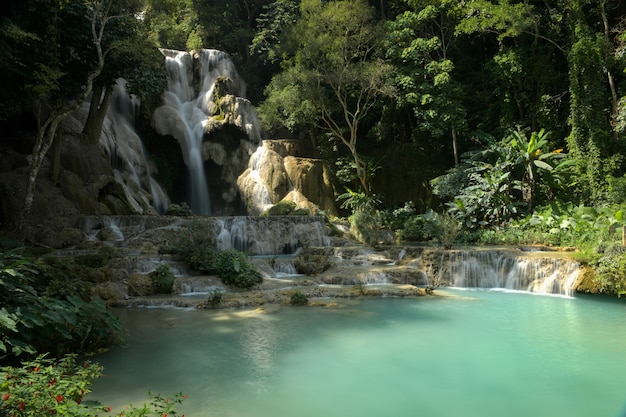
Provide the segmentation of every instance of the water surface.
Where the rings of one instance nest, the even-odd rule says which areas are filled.
[[[481,290],[471,291],[445,290],[451,297],[411,299],[371,299],[347,301],[341,308],[282,307],[278,311],[262,314],[249,310],[207,311],[168,309],[126,309],[118,311],[130,330],[127,348],[103,354],[96,359],[104,365],[107,376],[95,382],[93,398],[113,407],[142,402],[148,390],[166,395],[183,390],[189,397],[181,408],[187,417],[288,417],[350,416],[495,417],[615,416],[626,399],[626,305],[623,301],[587,297],[567,298]]]

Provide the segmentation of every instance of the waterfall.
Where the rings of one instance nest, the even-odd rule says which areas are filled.
[[[302,246],[329,246],[329,240],[325,233],[323,219],[312,216],[249,217],[242,216],[236,217],[214,218],[217,225],[216,243],[219,250],[235,249],[253,256],[262,255],[294,254]]]
[[[537,293],[573,296],[576,282],[579,276],[580,266],[578,262],[564,257],[534,254],[530,255],[517,253],[512,251],[492,250],[458,250],[454,251],[442,251],[438,265],[423,265],[427,271],[431,283],[467,288],[496,288]]]
[[[180,143],[184,161],[188,168],[190,185],[189,194],[189,204],[194,214],[207,215],[212,214],[212,207],[205,163],[210,158],[222,159],[217,155],[211,155],[212,148],[204,143],[205,135],[214,129],[218,129],[225,123],[230,123],[245,131],[251,141],[255,143],[260,140],[259,123],[255,112],[249,101],[241,97],[245,94],[245,86],[239,77],[233,63],[227,53],[221,51],[207,49],[191,52],[168,50],[164,49],[165,63],[168,74],[168,89],[163,95],[163,105],[156,110],[153,116],[154,126],[158,133],[172,136]],[[224,97],[215,97],[216,80],[221,79],[229,81],[229,87],[237,97],[228,95],[229,101],[223,101]]]
[[[158,213],[164,213],[169,205],[169,200],[165,191],[152,176],[153,172],[153,167],[146,155],[141,139],[134,128],[136,111],[140,105],[140,101],[134,96],[129,95],[126,90],[126,82],[122,79],[118,79],[115,84],[110,105],[104,122],[100,143],[110,157],[115,179],[123,188],[128,201],[136,212],[145,214],[145,208],[152,206]]]
[[[249,198],[247,202],[247,211],[251,214],[259,214],[272,205],[272,201],[270,193],[263,181],[260,173],[262,168],[265,164],[272,163],[267,158],[268,151],[262,143],[250,158],[248,165],[248,169],[249,175],[245,176],[240,185],[241,188],[248,191]]]

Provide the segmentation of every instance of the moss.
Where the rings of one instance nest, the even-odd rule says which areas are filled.
[[[296,208],[296,203],[291,201],[282,200],[282,201],[264,211],[264,212],[259,215],[264,216],[284,216],[293,214],[293,213]]]
[[[576,287],[576,291],[582,293],[594,294],[598,294],[602,292],[602,285],[597,282],[597,278],[598,274],[594,269],[587,267],[583,267],[581,271],[580,277],[578,283]]]

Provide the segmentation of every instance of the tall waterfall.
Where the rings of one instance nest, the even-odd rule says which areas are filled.
[[[163,105],[154,113],[154,126],[160,134],[174,136],[181,146],[184,161],[188,168],[190,181],[189,204],[194,214],[211,215],[212,211],[205,161],[213,157],[218,160],[218,155],[211,155],[211,148],[204,143],[205,136],[210,130],[227,122],[235,125],[245,131],[252,141],[257,142],[260,138],[256,114],[247,100],[241,98],[245,93],[245,86],[238,76],[236,69],[227,53],[216,50],[206,49],[192,52],[168,50],[162,50],[168,75],[168,89],[163,96]],[[216,82],[219,78],[227,79],[237,94],[233,101],[223,105],[216,103],[223,97],[215,97],[214,93]]]
[[[137,213],[145,213],[146,209],[151,206],[157,211],[161,213],[165,212],[169,204],[169,199],[165,191],[152,177],[154,167],[147,157],[141,140],[134,127],[136,111],[139,107],[140,103],[136,97],[127,93],[124,79],[118,79],[114,87],[112,98],[103,126],[103,130],[100,140],[101,145],[110,157],[116,181],[121,184],[125,192],[127,200]]]

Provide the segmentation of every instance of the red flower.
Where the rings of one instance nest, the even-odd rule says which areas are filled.
[[[183,398],[186,399],[188,398],[188,395],[184,394],[186,395],[183,395]]]
[[[59,403],[63,400],[63,396],[59,394],[58,396],[57,394],[56,398],[55,396],[57,403]]]
[[[19,410],[24,410],[24,406],[25,406],[24,402],[20,402],[19,406]]]
[[[105,409],[106,412],[110,412],[111,411],[111,407],[107,406]]]
[[[7,401],[9,399],[10,395],[11,394],[3,394],[3,397],[2,397],[4,401]]]

